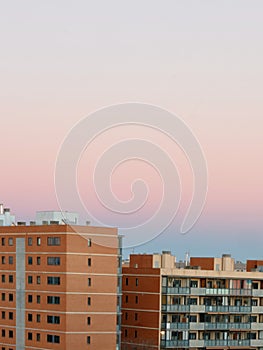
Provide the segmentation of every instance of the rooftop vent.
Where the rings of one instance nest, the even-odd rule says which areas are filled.
[[[16,223],[18,224],[16,225],[21,226],[26,226],[26,222],[20,221]]]

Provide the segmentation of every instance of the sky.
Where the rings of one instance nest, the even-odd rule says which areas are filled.
[[[147,1],[32,1],[1,1],[0,22],[0,99],[1,135],[0,139],[1,157],[0,201],[14,212],[18,220],[34,218],[36,210],[59,210],[54,181],[56,159],[66,137],[79,122],[96,111],[111,105],[135,102],[158,106],[181,118],[199,141],[207,163],[208,175],[208,190],[204,210],[193,228],[183,236],[179,231],[180,222],[190,200],[193,187],[190,171],[180,150],[151,131],[128,130],[127,138],[140,135],[165,148],[181,170],[180,177],[183,183],[183,201],[176,219],[156,238],[125,252],[153,252],[170,249],[181,260],[187,250],[194,256],[219,256],[223,253],[231,253],[237,259],[262,258],[263,229],[263,166],[262,162],[263,144],[262,131],[263,97],[263,24],[262,20],[263,2],[259,0]],[[156,211],[160,200],[162,186],[159,172],[142,163],[131,160],[125,169],[120,168],[112,180],[112,187],[117,197],[123,201],[130,199],[133,177],[145,177],[151,191],[149,206],[145,210],[139,220],[146,220],[151,210]],[[82,154],[78,170],[79,187],[83,201],[90,202],[92,187],[87,181],[90,175],[90,164],[96,164],[96,152],[125,134],[125,129],[117,129],[103,138],[103,134]],[[71,207],[62,209],[76,210],[73,202]]]

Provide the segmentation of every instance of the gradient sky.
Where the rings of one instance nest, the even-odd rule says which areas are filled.
[[[188,249],[191,255],[219,255],[230,252],[236,259],[262,258],[263,230],[263,139],[262,135],[263,125],[263,4],[262,0],[172,1],[58,1],[13,0],[1,2],[0,15],[0,64],[1,166],[0,201],[12,209],[18,219],[34,219],[35,210],[58,209],[54,186],[54,169],[58,150],[66,135],[77,122],[97,109],[113,104],[134,101],[158,105],[181,117],[195,134],[202,146],[207,160],[209,176],[209,185],[207,201],[204,212],[192,230],[185,236],[178,234],[176,223],[157,239],[141,247],[135,248],[135,252],[149,252],[171,249],[180,259]],[[119,195],[125,197],[125,187]]]

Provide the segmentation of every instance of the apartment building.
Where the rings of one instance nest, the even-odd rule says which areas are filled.
[[[263,284],[262,261],[247,261],[248,271],[235,271],[235,263],[233,258],[226,253],[220,258],[191,258],[189,265],[184,268],[176,268],[176,259],[169,251],[161,254],[153,254],[131,255],[129,264],[123,265],[122,330],[122,350],[187,349],[254,349],[263,350]]]
[[[38,350],[45,349],[82,350],[86,349],[101,350],[107,349],[112,350],[120,349],[120,309],[121,299],[120,295],[121,249],[117,229],[87,226],[74,226],[66,224],[54,224],[36,225],[32,222],[28,227],[23,223],[17,226],[0,226],[0,294],[0,350]]]

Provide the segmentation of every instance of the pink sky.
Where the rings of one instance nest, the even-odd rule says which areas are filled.
[[[148,1],[133,1],[125,4],[121,1],[106,2],[86,2],[54,1],[37,2],[30,0],[6,3],[2,6],[0,16],[1,49],[0,62],[1,167],[0,202],[11,208],[19,219],[32,218],[36,210],[58,209],[54,187],[54,170],[57,153],[63,140],[72,127],[81,119],[98,109],[108,105],[132,101],[154,104],[169,110],[183,119],[195,134],[202,146],[207,160],[209,176],[209,188],[206,206],[201,218],[187,238],[177,237],[179,248],[183,251],[189,247],[198,256],[198,236],[202,231],[202,237],[211,237],[211,232],[216,232],[205,250],[200,248],[200,252],[213,256],[213,243],[218,242],[220,248],[232,250],[236,255],[245,256],[247,246],[250,250],[247,255],[260,255],[260,250],[253,250],[252,241],[263,243],[261,235],[263,223],[263,167],[262,163],[263,143],[262,133],[263,95],[263,43],[262,2],[245,0],[223,1],[169,1],[165,3]],[[189,198],[191,182],[182,157],[175,150],[176,159],[184,169],[185,199]],[[169,233],[156,241],[156,248],[166,249],[170,238]],[[235,241],[239,231],[242,236],[239,247],[221,241]],[[125,181],[117,190],[122,197],[128,195]],[[158,190],[151,195],[153,199],[158,197]],[[153,244],[143,250],[155,248]],[[147,170],[137,168],[147,175]]]

